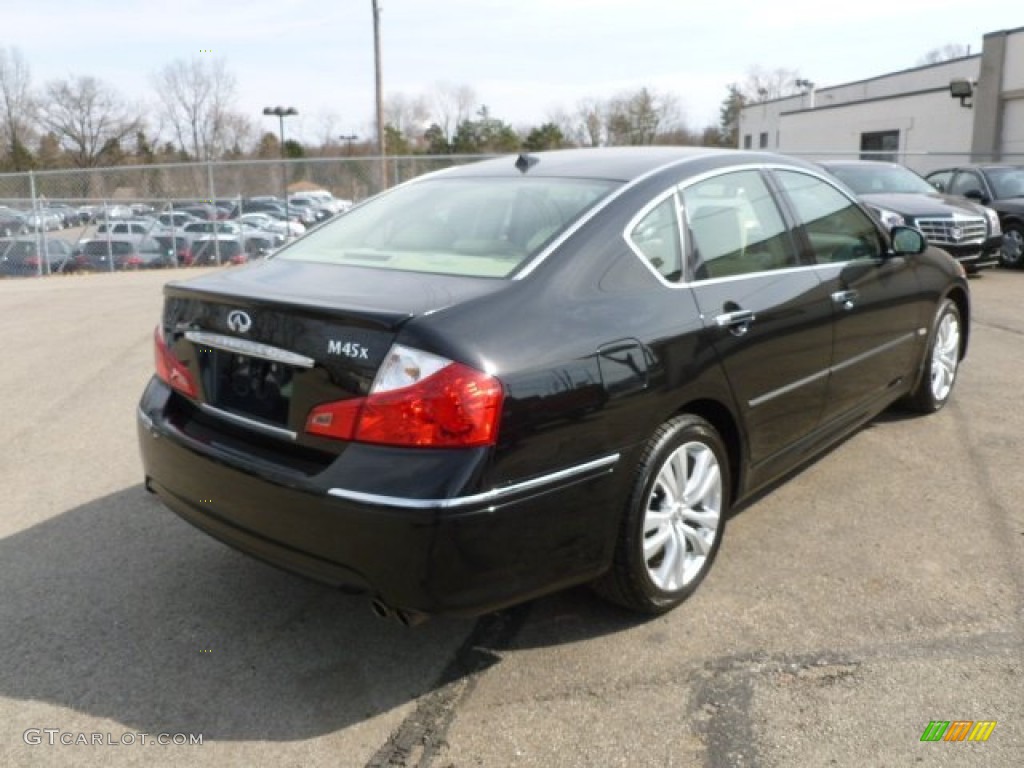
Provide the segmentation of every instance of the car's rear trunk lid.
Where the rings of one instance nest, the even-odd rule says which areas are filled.
[[[274,260],[253,267],[222,271],[191,281],[166,285],[162,328],[173,355],[189,370],[197,384],[199,407],[208,413],[261,432],[292,439],[302,434],[310,410],[318,404],[367,395],[379,368],[401,326],[413,318],[500,289],[504,281],[455,277]]]

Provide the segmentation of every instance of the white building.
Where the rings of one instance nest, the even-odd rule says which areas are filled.
[[[744,106],[739,117],[739,144],[740,148],[767,149],[819,160],[834,156],[895,159],[921,172],[956,163],[1000,161],[1024,165],[1024,27],[985,34],[980,54],[816,90],[812,86],[802,94]],[[951,93],[969,90],[971,95],[963,99]]]

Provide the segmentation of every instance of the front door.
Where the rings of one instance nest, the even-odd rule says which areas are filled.
[[[818,275],[827,289],[835,315],[832,364],[824,422],[858,418],[862,412],[891,397],[892,390],[914,374],[924,338],[922,332],[927,324],[927,302],[907,303],[906,297],[916,295],[918,282],[913,257],[888,257],[888,245],[872,219],[843,193],[825,181],[809,174],[778,170],[774,174],[803,224],[802,230],[818,265]]]

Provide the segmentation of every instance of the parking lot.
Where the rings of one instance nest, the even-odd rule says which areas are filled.
[[[145,493],[136,446],[135,404],[153,366],[152,337],[164,281],[196,273],[156,271],[0,281],[0,422],[4,439],[0,473],[0,765],[23,766],[537,766],[1020,766],[1024,747],[1024,412],[1024,272],[990,271],[972,282],[974,319],[970,351],[950,406],[931,418],[888,413],[734,516],[715,567],[694,598],[667,616],[644,621],[608,606],[581,587],[478,620],[437,618],[413,630],[374,617],[366,599],[340,594],[248,559],[190,527]],[[922,732],[933,721],[996,721],[987,742],[921,742]]]

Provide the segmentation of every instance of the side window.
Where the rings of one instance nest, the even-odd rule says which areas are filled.
[[[949,189],[952,176],[952,171],[940,171],[935,173],[928,175],[927,180],[930,183],[940,192],[944,192]]]
[[[981,192],[984,188],[981,180],[974,172],[960,171],[954,178],[949,190],[950,194],[963,196],[970,191]]]
[[[675,282],[682,278],[682,251],[680,245],[680,231],[677,200],[675,194],[671,194],[648,211],[630,230],[628,238],[633,247],[667,280]]]
[[[875,225],[868,215],[835,187],[816,177],[803,173],[788,171],[775,171],[776,176],[789,198],[803,225],[818,264],[842,262],[858,259],[871,259],[880,257],[884,251],[884,244]]]
[[[695,279],[702,279],[744,274],[797,266],[797,254],[777,206],[760,174],[755,171],[741,171],[720,175],[688,186],[682,191],[687,222],[692,236]]]

